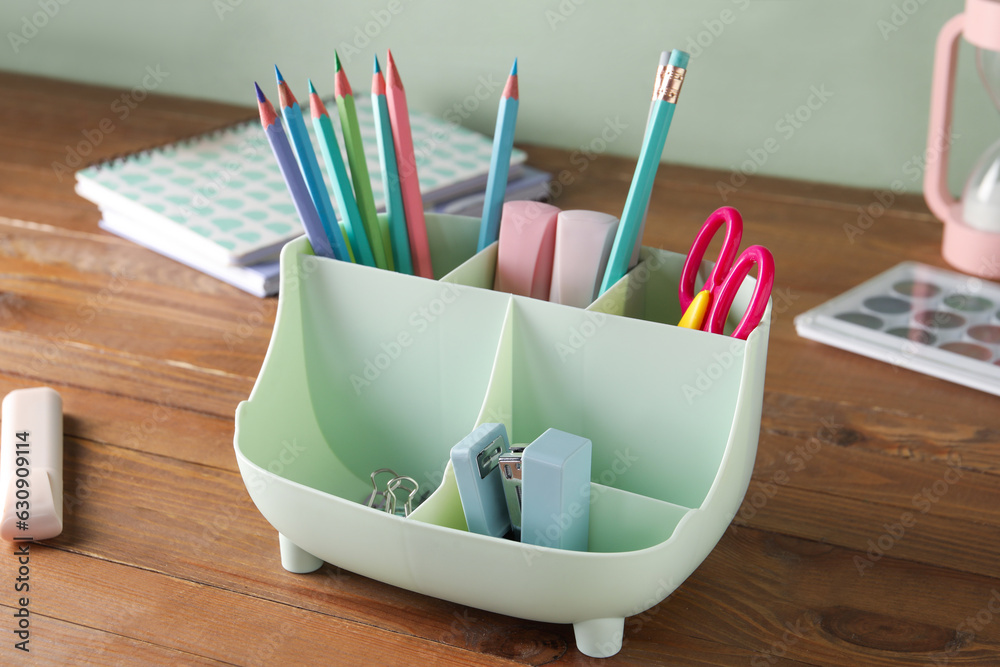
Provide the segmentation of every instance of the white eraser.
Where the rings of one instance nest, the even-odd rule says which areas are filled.
[[[56,391],[48,387],[13,390],[3,399],[0,429],[0,489],[2,493],[2,514],[0,518],[0,537],[7,541],[22,540],[43,540],[58,536],[63,530],[63,428],[62,399]]]
[[[581,210],[560,211],[558,216],[549,301],[581,308],[586,308],[596,299],[610,255],[619,223],[618,218],[605,213]]]

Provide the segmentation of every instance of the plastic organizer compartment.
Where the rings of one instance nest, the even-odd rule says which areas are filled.
[[[585,310],[491,291],[497,244],[475,254],[479,218],[428,214],[427,223],[434,267],[442,274],[434,281],[313,256],[305,237],[289,243],[281,253],[281,288],[276,323],[264,363],[251,395],[236,410],[235,452],[248,492],[266,519],[278,530],[283,567],[294,572],[312,572],[326,562],[384,582],[454,602],[530,620],[574,624],[578,649],[593,657],[611,656],[622,647],[624,618],[642,612],[661,601],[687,578],[715,546],[738,509],[749,483],[758,440],[771,308],[747,341],[672,326],[681,316],[675,295],[684,255],[643,247],[640,264]],[[551,426],[593,441],[589,550],[578,553],[468,533],[449,457],[450,448],[482,422],[504,422],[512,443],[529,443]],[[388,467],[435,491],[406,519],[365,507],[372,471]],[[753,278],[746,278],[732,312],[743,312],[752,291]],[[518,571],[500,588],[483,572]]]

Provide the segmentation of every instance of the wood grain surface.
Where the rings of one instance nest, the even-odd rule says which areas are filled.
[[[30,655],[14,649],[17,559],[10,544],[0,554],[0,664],[110,664],[591,665],[1000,665],[1000,398],[798,338],[792,318],[905,259],[941,266],[941,227],[917,196],[900,195],[864,228],[858,227],[859,210],[875,201],[877,192],[759,177],[721,193],[733,174],[664,164],[657,175],[644,243],[683,252],[706,215],[723,203],[739,207],[746,221],[745,240],[770,247],[776,259],[777,277],[759,450],[749,491],[736,520],[699,569],[668,600],[627,621],[622,653],[601,662],[576,651],[570,626],[531,623],[414,594],[328,565],[309,575],[291,575],[280,567],[276,534],[252,505],[237,469],[232,445],[234,408],[248,395],[261,365],[274,320],[277,299],[259,299],[98,229],[98,208],[75,195],[66,156],[111,113],[118,90],[0,72],[0,392],[45,384],[62,393],[65,415],[65,530],[59,538],[30,546]],[[92,148],[86,163],[199,133],[255,114],[253,109],[150,94]],[[524,145],[532,165],[556,174],[555,205],[569,209],[621,210],[635,162],[601,153],[582,160],[571,151]],[[685,118],[684,131],[698,132],[697,119]]]

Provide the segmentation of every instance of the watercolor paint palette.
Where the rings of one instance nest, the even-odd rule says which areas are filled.
[[[800,336],[1000,396],[1000,284],[914,262],[904,262],[849,291],[795,318],[796,329]]]

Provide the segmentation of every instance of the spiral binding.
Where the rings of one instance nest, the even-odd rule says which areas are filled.
[[[152,145],[133,151],[118,153],[94,162],[81,168],[81,170],[93,168],[99,170],[134,159],[138,159],[153,152],[157,152],[169,147],[185,147],[217,137],[228,132],[234,132],[254,123],[259,123],[259,115],[255,113],[244,119],[240,119],[214,129],[180,138],[167,140],[161,143]],[[323,99],[324,105],[335,106],[335,95]]]
[[[117,153],[82,167],[81,170],[88,169],[100,170],[121,164],[131,160],[135,160],[170,147],[186,147],[218,137],[226,133],[230,133],[240,130],[254,122],[260,122],[256,116],[249,116],[245,119],[238,120],[214,129],[180,138],[181,139],[172,139],[133,151]]]

